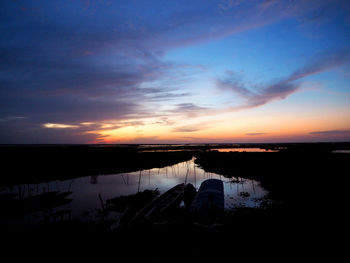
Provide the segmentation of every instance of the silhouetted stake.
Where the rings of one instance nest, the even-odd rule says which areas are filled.
[[[254,180],[251,180],[252,184],[252,188],[253,188],[254,195],[256,195],[254,183]]]
[[[105,211],[105,208],[104,203],[100,192],[98,195],[98,196],[101,203],[101,207],[103,212]]]
[[[149,171],[149,186],[150,184],[150,169]]]
[[[189,174],[189,168],[187,168],[187,170],[185,180],[185,186],[187,182],[188,172]]]
[[[121,174],[121,176],[125,185],[127,184],[124,178],[123,174]]]
[[[140,189],[141,175],[141,171],[140,169],[139,177],[138,188],[138,193]]]
[[[195,163],[194,165],[194,177],[195,189],[196,187],[196,176]]]

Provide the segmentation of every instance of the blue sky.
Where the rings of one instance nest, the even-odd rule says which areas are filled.
[[[283,1],[275,0],[161,1],[13,1],[5,0],[0,2],[0,143],[147,143],[305,141],[349,141],[350,134],[350,2],[343,0],[311,0]]]

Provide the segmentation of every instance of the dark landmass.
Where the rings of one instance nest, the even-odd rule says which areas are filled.
[[[265,210],[260,209],[250,210],[241,210],[234,213],[226,225],[230,226],[235,225],[243,226],[244,229],[234,230],[230,227],[232,235],[237,234],[245,240],[247,234],[253,236],[258,233],[274,239],[274,246],[282,246],[296,239],[294,246],[302,244],[307,248],[308,244],[323,246],[332,246],[332,242],[338,245],[338,236],[342,236],[346,223],[348,186],[345,182],[348,178],[350,159],[350,154],[332,153],[328,144],[324,149],[321,145],[312,145],[308,147],[303,146],[289,148],[280,152],[260,153],[225,153],[213,152],[197,153],[195,162],[206,171],[221,174],[227,177],[239,177],[257,180],[269,193],[269,197],[275,202]],[[254,230],[248,228],[252,226]]]
[[[314,154],[329,153],[334,150],[350,149],[350,143],[287,143],[281,144],[273,143],[271,144],[192,144],[170,145],[52,145],[1,145],[0,149],[2,168],[0,179],[0,185],[46,182],[56,180],[63,180],[85,176],[94,175],[100,175],[135,171],[154,168],[160,168],[191,159],[196,151],[201,153],[218,148],[258,148],[274,150],[279,150],[283,153],[295,153],[295,156],[300,153],[306,154]],[[236,174],[232,174],[225,173],[226,167],[229,167],[230,163],[221,164],[221,172],[229,176],[236,176]],[[288,165],[291,166],[300,160],[290,160]],[[276,154],[275,157],[282,159],[289,156]],[[243,171],[239,177],[244,177],[249,171]],[[258,173],[265,174],[267,170],[259,170]],[[205,170],[210,167],[202,163]],[[257,169],[266,167],[260,164]],[[254,153],[248,156],[254,158]],[[259,161],[255,158],[252,162]],[[251,178],[251,174],[246,178]],[[272,166],[267,169],[273,169]],[[238,159],[240,155],[236,155]],[[204,161],[209,161],[208,158]]]
[[[273,144],[221,145],[226,148],[241,147],[256,147],[279,150],[281,152],[253,153],[223,153],[208,150],[219,145],[143,146],[114,147],[67,146],[63,147],[1,147],[0,151],[7,153],[3,165],[9,173],[1,173],[1,184],[9,184],[58,179],[62,180],[74,176],[111,173],[166,166],[195,157],[197,162],[205,171],[221,174],[227,177],[237,177],[257,180],[269,192],[269,196],[274,202],[255,209],[249,208],[241,208],[234,211],[226,211],[218,224],[210,226],[198,225],[191,221],[185,209],[179,208],[176,215],[163,224],[147,224],[126,228],[110,229],[111,222],[106,218],[96,222],[68,221],[35,225],[2,225],[1,233],[8,247],[15,251],[26,250],[26,257],[35,257],[39,251],[45,251],[54,255],[71,253],[82,258],[94,256],[101,260],[113,257],[117,259],[155,259],[162,260],[209,259],[250,260],[259,259],[284,261],[288,259],[300,260],[301,258],[312,260],[317,256],[331,256],[333,262],[345,248],[342,239],[346,238],[347,220],[347,180],[350,161],[350,154],[331,153],[335,150],[350,150],[350,143],[321,143],[317,144]],[[127,203],[144,201],[136,196],[124,197],[110,201],[116,210],[127,207]],[[170,152],[142,152],[142,150],[165,150],[185,150]],[[22,176],[22,172],[26,172],[26,177]]]
[[[263,152],[259,153],[249,152],[219,152],[215,151],[194,153],[196,158],[195,162],[202,167],[205,171],[220,174],[226,177],[237,177],[257,180],[268,191],[271,198],[278,201],[289,202],[294,202],[300,198],[305,202],[309,201],[309,205],[316,205],[320,202],[320,198],[330,198],[333,188],[329,185],[336,182],[343,182],[348,177],[347,172],[350,161],[350,154],[334,153],[327,149],[305,149],[303,148],[299,150],[295,149],[282,150],[279,152]]]
[[[2,157],[2,172],[0,178],[0,185],[9,185],[29,183],[49,182],[55,180],[63,180],[92,175],[102,175],[135,171],[154,168],[160,168],[188,160],[192,159],[192,153],[188,152],[142,152],[136,147],[125,146],[111,147],[95,147],[79,145],[75,146],[74,145],[62,146],[51,145],[49,146],[4,146],[0,147],[0,153]]]

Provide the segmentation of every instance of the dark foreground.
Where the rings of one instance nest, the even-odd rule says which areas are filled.
[[[238,177],[249,178],[259,181],[269,194],[274,203],[257,209],[242,208],[235,211],[226,211],[218,224],[208,226],[197,224],[190,219],[184,209],[180,209],[165,224],[146,224],[110,230],[111,221],[105,220],[85,223],[72,220],[68,221],[35,225],[1,224],[2,240],[6,240],[2,251],[21,255],[28,259],[40,257],[44,251],[67,260],[73,255],[80,258],[96,256],[101,260],[111,256],[117,261],[123,259],[136,259],[183,260],[187,258],[204,259],[227,259],[234,261],[240,258],[245,260],[262,259],[275,259],[282,261],[289,259],[314,259],[319,256],[331,256],[333,262],[344,252],[347,224],[347,180],[350,161],[350,154],[332,153],[332,150],[347,149],[349,144],[308,144],[282,145],[287,148],[280,152],[266,153],[229,153],[209,152],[207,147],[193,147],[194,151],[172,152],[154,152],[140,153],[133,147],[119,148],[91,148],[85,147],[51,148],[2,148],[1,151],[8,151],[3,166],[7,173],[2,173],[1,185],[21,183],[38,182],[43,180],[64,179],[74,175],[113,173],[120,171],[130,171],[152,167],[159,167],[196,157],[196,163],[209,172],[214,172],[229,177]],[[29,176],[23,177],[23,171],[29,171]],[[267,147],[280,147],[281,145],[267,145]]]

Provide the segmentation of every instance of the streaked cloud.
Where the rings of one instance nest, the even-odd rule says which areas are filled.
[[[193,126],[188,126],[178,127],[173,129],[174,132],[195,132],[201,130],[202,128],[197,126],[197,125]]]
[[[207,112],[208,108],[201,106],[199,106],[193,103],[181,103],[174,105],[176,107],[173,109],[168,111],[168,112],[173,114],[182,115],[193,118],[198,116],[198,114],[203,114],[206,110]]]
[[[258,132],[254,133],[246,133],[246,135],[251,136],[259,136],[269,134],[267,133],[261,132]]]
[[[294,81],[315,74],[329,70],[340,66],[344,64],[350,60],[350,53],[348,49],[339,50],[338,51],[330,50],[322,52],[319,52],[315,54],[309,59],[307,64],[302,67],[291,74],[285,81],[288,82]]]
[[[350,136],[350,129],[346,130],[332,130],[316,131],[311,132],[308,134],[317,135],[346,135]]]
[[[46,123],[42,125],[44,126],[43,127],[47,128],[60,129],[75,129],[80,127],[77,125],[64,124],[54,123]]]
[[[301,84],[300,80],[309,76],[335,68],[344,64],[350,60],[349,52],[345,50],[331,52],[330,51],[319,53],[310,58],[308,63],[288,76],[274,83],[263,86],[258,89],[256,88],[248,88],[246,84],[239,78],[239,75],[231,71],[227,71],[227,77],[224,79],[217,79],[217,87],[221,90],[231,91],[241,97],[245,100],[245,104],[232,107],[231,110],[240,110],[252,108],[264,105],[273,101],[282,100],[299,90]]]

